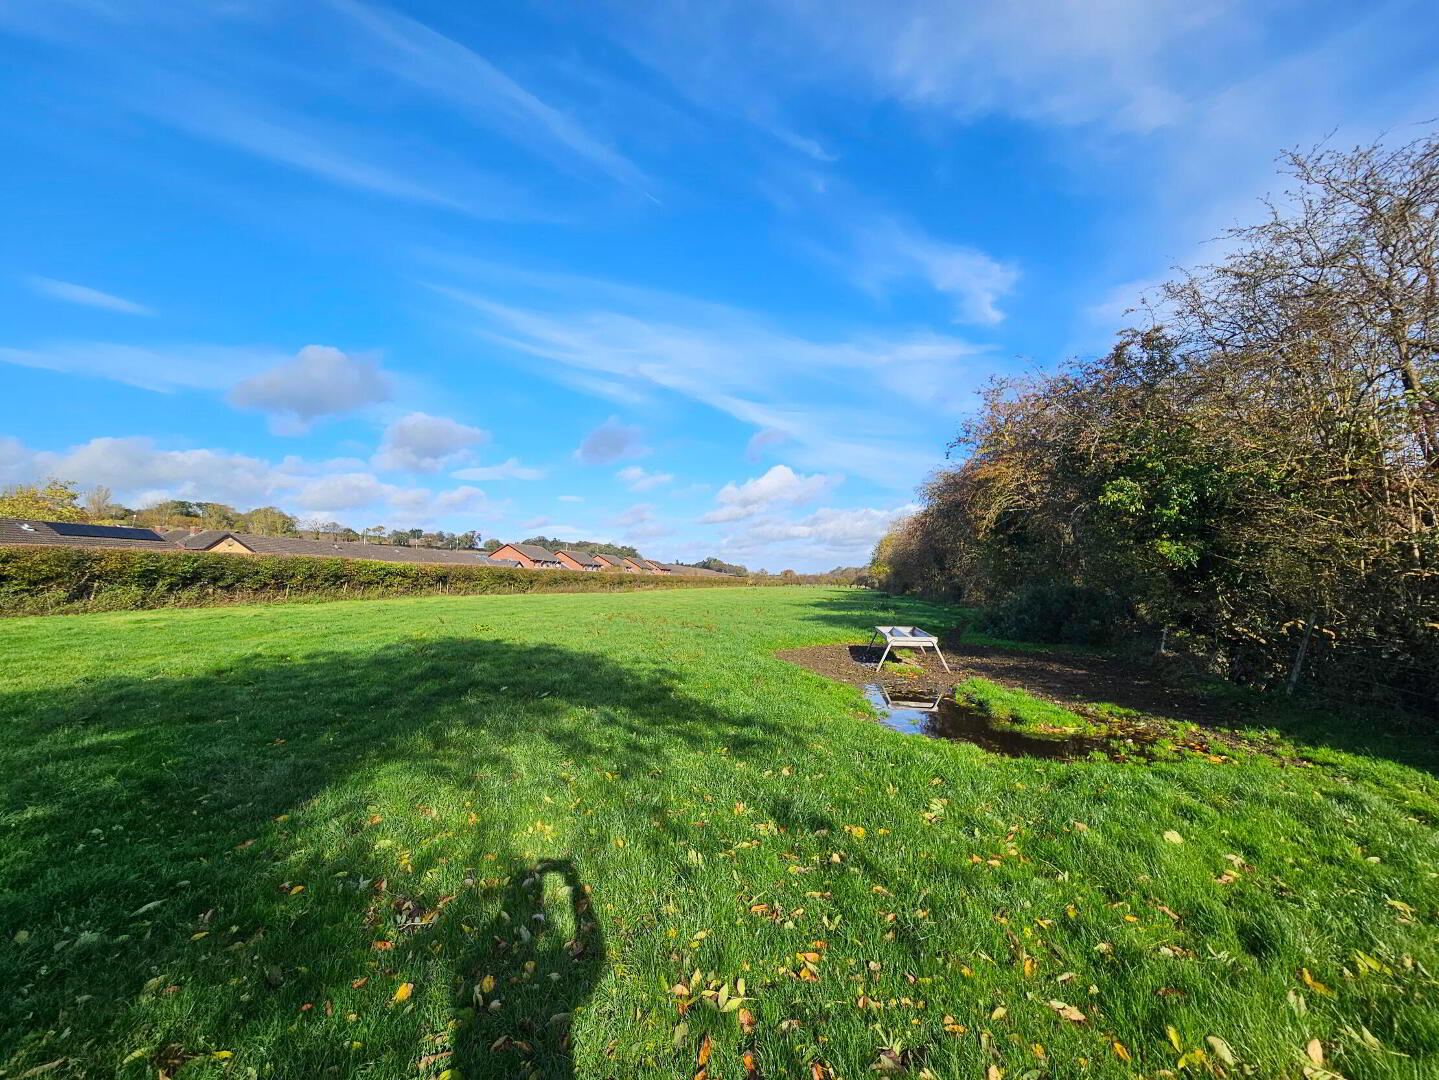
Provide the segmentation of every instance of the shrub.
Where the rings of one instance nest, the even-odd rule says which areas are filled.
[[[616,575],[571,571],[439,564],[393,563],[335,557],[256,555],[28,546],[0,547],[0,615],[49,614],[165,607],[426,594],[468,594],[581,591],[627,591],[662,588],[724,587],[747,584],[742,580],[707,577]]]
[[[981,630],[999,637],[1054,644],[1103,645],[1117,640],[1129,626],[1128,605],[1112,594],[1092,588],[1046,583],[1034,583],[1020,587],[1007,599],[986,612],[981,621]]]

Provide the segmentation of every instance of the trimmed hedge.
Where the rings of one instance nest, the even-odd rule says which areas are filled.
[[[0,546],[0,615],[31,615],[244,603],[293,602],[406,595],[618,591],[664,588],[727,587],[746,584],[742,580],[439,564],[395,563],[333,557],[231,554],[31,546]]]

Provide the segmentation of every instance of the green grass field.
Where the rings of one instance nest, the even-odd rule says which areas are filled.
[[[887,730],[872,721],[859,693],[773,658],[776,648],[864,640],[875,622],[945,623],[953,613],[858,591],[800,588],[444,598],[6,620],[0,634],[0,1077],[323,1077],[667,1077],[860,1078],[884,1073],[953,1078],[1196,1076],[1411,1078],[1439,1076],[1439,883],[1435,841],[1439,802],[1432,755],[1404,761],[1406,743],[1357,728],[1283,721],[1309,768],[1265,758],[1136,765],[1015,759]]]

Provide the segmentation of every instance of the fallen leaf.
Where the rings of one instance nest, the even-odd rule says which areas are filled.
[[[1052,999],[1047,1002],[1048,1007],[1055,1011],[1066,1020],[1076,1023],[1084,1023],[1087,1018],[1078,1008],[1061,1001]]]
[[[404,1002],[410,998],[414,988],[412,983],[407,982],[401,984],[394,993],[392,1000],[394,1002]]]
[[[1121,1060],[1130,1061],[1132,1056],[1124,1044],[1118,1041],[1112,1041],[1112,1047],[1113,1051]]]
[[[1184,837],[1176,831],[1172,830],[1167,830],[1163,835],[1164,840],[1172,844],[1181,844],[1185,842]]]
[[[698,1065],[703,1069],[708,1063],[711,1056],[713,1043],[710,1035],[706,1034],[703,1039],[699,1049],[697,1061]]]
[[[1224,1039],[1212,1035],[1206,1037],[1206,1041],[1214,1055],[1225,1064],[1232,1066],[1236,1064],[1236,1059],[1230,1046]]]
[[[1310,1039],[1305,1048],[1305,1054],[1314,1065],[1321,1066],[1324,1064],[1324,1052],[1320,1040],[1316,1039]]]

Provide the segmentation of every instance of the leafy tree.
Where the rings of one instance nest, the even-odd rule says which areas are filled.
[[[86,511],[80,504],[80,494],[74,482],[50,478],[36,484],[16,484],[0,490],[0,517],[26,518],[67,522],[80,522],[86,519]]]
[[[1078,639],[1102,620],[1170,630],[1169,642],[1201,651],[1212,667],[1255,686],[1294,685],[1304,657],[1310,679],[1351,695],[1380,692],[1431,705],[1439,680],[1439,336],[1439,141],[1431,138],[1400,147],[1288,155],[1288,170],[1300,185],[1258,225],[1231,231],[1225,261],[1183,273],[1162,287],[1145,323],[1124,331],[1110,354],[1041,377],[996,383],[986,392],[982,409],[952,446],[964,459],[923,487],[920,511],[880,541],[871,569],[885,587],[995,605],[1001,619],[1053,621],[1063,606],[1076,625],[1045,631]]]
[[[235,527],[239,531],[269,536],[281,536],[293,534],[296,530],[296,519],[291,515],[273,506],[266,506],[253,509],[239,517]]]

